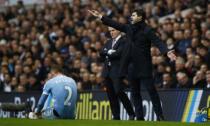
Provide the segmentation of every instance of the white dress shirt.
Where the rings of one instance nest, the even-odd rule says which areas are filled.
[[[119,35],[114,39],[113,38],[112,44],[112,48],[113,48],[117,41],[121,38],[121,34]]]

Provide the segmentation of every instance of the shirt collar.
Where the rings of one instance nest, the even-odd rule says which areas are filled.
[[[120,33],[114,40],[114,42],[118,41],[122,35]]]

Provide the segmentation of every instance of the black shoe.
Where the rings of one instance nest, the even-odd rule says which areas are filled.
[[[144,117],[137,117],[137,120],[140,121],[145,121]]]
[[[129,115],[129,120],[135,120],[135,115]]]
[[[120,117],[113,117],[113,120],[120,120]]]
[[[163,115],[159,115],[157,118],[157,121],[164,121],[165,120]]]

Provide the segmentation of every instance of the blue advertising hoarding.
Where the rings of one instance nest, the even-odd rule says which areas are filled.
[[[205,107],[209,107],[210,103],[210,90],[164,90],[159,92],[165,118],[168,121],[194,122],[196,117],[196,112],[201,109]],[[77,107],[76,111],[77,113],[76,119],[81,119],[104,120],[111,120],[112,116],[108,99],[106,93],[99,91],[93,92],[80,92],[78,96]],[[41,92],[29,92],[27,93],[0,93],[0,103],[5,102],[10,102],[19,104],[28,100],[32,101],[33,105],[33,109],[37,103],[40,96]],[[155,114],[152,103],[146,91],[142,91],[143,104],[144,112],[144,116],[145,120],[152,121],[158,120]],[[0,118],[7,118],[11,117],[26,118],[22,112],[17,113],[7,112],[0,110]],[[127,120],[128,116],[121,103],[121,120]],[[130,92],[127,93],[130,99]]]

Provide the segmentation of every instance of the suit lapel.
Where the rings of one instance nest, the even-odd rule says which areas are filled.
[[[108,40],[107,41],[103,49],[104,50],[108,50],[112,48],[112,40],[110,39]]]
[[[120,37],[116,42],[113,47],[113,49],[116,49],[118,47],[122,37]]]
[[[111,38],[108,42],[108,47],[106,48],[111,49],[112,47],[112,40]]]

